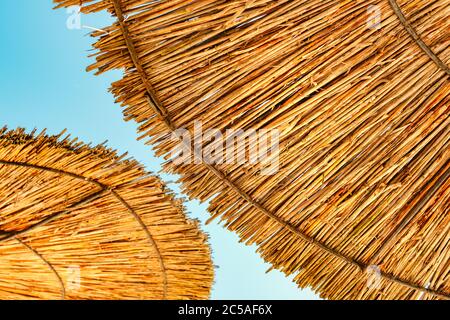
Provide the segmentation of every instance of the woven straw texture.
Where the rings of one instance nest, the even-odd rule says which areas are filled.
[[[98,37],[96,61],[89,69],[100,73],[114,69],[125,69],[124,78],[112,85],[112,92],[124,107],[125,119],[139,122],[140,138],[154,145],[158,155],[167,157],[166,171],[181,173],[184,190],[189,196],[203,201],[211,200],[209,210],[213,218],[219,218],[247,244],[257,243],[261,257],[288,275],[294,275],[295,282],[301,287],[311,286],[325,298],[338,299],[448,299],[450,295],[450,147],[450,89],[448,65],[450,61],[450,5],[448,0],[380,0],[376,1],[296,0],[200,0],[196,1],[176,0],[147,1],[143,0],[55,0],[59,6],[81,5],[84,13],[107,10],[117,19],[114,24],[93,34]],[[193,132],[195,120],[201,121],[204,129],[276,129],[280,131],[280,170],[270,177],[261,175],[262,165],[243,168],[233,164],[213,165],[206,163],[176,165],[169,157],[175,145],[170,133],[180,127]],[[380,269],[380,283],[376,286],[367,285],[372,264]],[[371,11],[379,13],[371,22]]]
[[[0,224],[0,298],[5,299],[205,299],[209,297],[213,274],[209,248],[204,234],[199,231],[196,222],[186,219],[181,203],[172,196],[157,177],[149,175],[137,162],[117,156],[115,152],[102,146],[91,147],[68,137],[39,134],[27,134],[22,130],[8,131],[4,128],[0,133],[0,201],[1,205]]]

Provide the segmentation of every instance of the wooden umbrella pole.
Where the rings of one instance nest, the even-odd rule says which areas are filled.
[[[226,175],[212,165],[202,162],[206,167],[226,185],[243,199],[270,219],[275,221],[283,227],[302,239],[314,246],[323,250],[331,255],[344,261],[356,267],[361,272],[365,271],[370,265],[365,264],[349,257],[300,231],[294,226],[281,219],[258,202],[253,199],[250,195],[237,186],[234,182],[230,181]],[[148,96],[147,100],[151,108],[159,117],[170,131],[174,131],[177,129],[168,115],[168,113],[158,97],[156,91],[150,82],[144,69],[141,64],[133,41],[130,36],[128,28],[123,15],[120,0],[111,0],[114,7],[115,15],[117,16],[120,28],[132,61],[141,78],[142,82],[146,89]],[[385,279],[411,289],[418,290],[435,296],[444,299],[450,299],[450,295],[446,293],[431,289],[415,284],[391,274],[381,271],[380,276]],[[202,161],[202,157],[194,151],[194,156]]]

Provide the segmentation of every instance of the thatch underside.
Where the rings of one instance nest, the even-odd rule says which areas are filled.
[[[450,6],[448,0],[400,0],[347,1],[323,0],[240,0],[158,1],[132,0],[82,0],[84,13],[107,10],[117,17],[118,22],[93,35],[101,37],[95,45],[98,50],[97,62],[88,69],[100,72],[125,67],[125,78],[113,84],[112,92],[124,107],[125,119],[140,122],[141,139],[149,138],[159,154],[169,159],[165,170],[181,174],[185,192],[203,201],[211,199],[209,210],[214,218],[219,218],[247,244],[256,243],[263,258],[288,275],[294,274],[296,283],[301,287],[311,286],[324,297],[335,299],[448,299],[450,295],[450,116],[450,86],[447,67],[450,61]],[[193,131],[195,119],[201,121],[204,129],[277,129],[281,131],[280,171],[271,177],[261,176],[262,166],[217,165],[201,164],[176,165],[168,158],[175,145],[169,133],[179,127]],[[368,274],[366,268],[376,264],[381,270],[381,284],[367,287]],[[378,24],[369,26],[368,5],[373,5],[380,13]],[[79,0],[54,0],[62,6],[81,4]],[[404,24],[392,3],[397,3],[408,24]],[[424,51],[421,41],[437,60]],[[414,40],[411,27],[421,40]]]
[[[186,219],[181,203],[172,196],[157,177],[149,175],[135,160],[124,160],[113,151],[101,146],[91,147],[68,137],[25,134],[23,130],[8,131],[0,128],[0,299],[205,299],[209,297],[213,274],[210,252],[205,235],[198,230],[197,222]]]

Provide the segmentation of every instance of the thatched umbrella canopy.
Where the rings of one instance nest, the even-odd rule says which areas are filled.
[[[182,204],[174,198],[157,177],[148,174],[136,161],[124,159],[103,146],[91,147],[68,137],[27,134],[22,130],[9,131],[0,129],[0,299],[205,299],[209,297],[213,274],[209,248],[204,234],[200,232],[196,222],[186,218]]]
[[[271,176],[261,176],[262,165],[219,164],[203,163],[179,164],[169,161],[165,169],[182,174],[185,191],[191,196],[203,200],[211,199],[210,211],[213,217],[219,217],[248,244],[256,243],[263,258],[288,275],[294,274],[296,283],[302,287],[311,286],[327,298],[372,299],[448,299],[450,295],[450,149],[449,84],[450,40],[450,6],[448,0],[356,0],[352,1],[294,0],[201,0],[197,1],[87,0],[81,2],[85,13],[108,9],[117,19],[115,24],[93,34],[100,37],[96,44],[97,60],[89,69],[97,69],[99,73],[118,68],[126,69],[123,79],[113,84],[112,92],[125,107],[125,117],[139,122],[141,138],[150,138],[159,154],[168,157],[176,145],[169,134],[180,127],[194,132],[195,121],[201,121],[204,130],[251,129],[277,129],[280,133],[279,170]],[[379,285],[367,285],[371,269],[379,273]],[[54,0],[61,6],[81,4],[79,0]],[[200,149],[214,146],[206,139]],[[195,153],[196,160],[203,160],[201,154]]]

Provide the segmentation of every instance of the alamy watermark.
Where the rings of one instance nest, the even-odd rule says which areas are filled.
[[[82,6],[75,5],[67,7],[66,12],[68,15],[68,17],[66,21],[66,25],[67,29],[72,30],[76,30],[87,29],[96,31],[100,31],[106,33],[106,31],[101,29],[85,25],[82,24],[82,20],[81,7]]]
[[[382,12],[380,6],[376,5],[369,5],[367,8],[367,27],[370,29],[376,30],[380,30],[381,28],[382,16]]]
[[[80,289],[81,285],[81,271],[79,266],[75,265],[71,266],[69,266],[66,270],[66,289],[73,291],[77,291]]]
[[[381,271],[378,265],[371,265],[366,268],[367,282],[366,284],[367,288],[376,290],[380,289],[381,285],[381,279],[382,279],[381,275]]]
[[[69,16],[66,21],[66,27],[70,30],[80,29],[82,28],[81,21],[81,6],[77,6],[73,5],[75,6],[69,6],[66,10],[66,11]]]
[[[172,149],[171,156],[173,163],[177,165],[186,164],[198,164],[205,163],[211,165],[219,165],[223,164],[234,165],[247,166],[251,167],[257,165],[260,170],[259,175],[272,175],[279,171],[279,131],[275,129],[267,130],[263,129],[259,130],[250,129],[246,130],[238,129],[229,129],[224,132],[217,129],[213,129],[209,128],[204,130],[201,121],[195,121],[193,133],[186,129],[178,129],[173,132],[171,136],[172,141],[176,142],[176,146]]]

